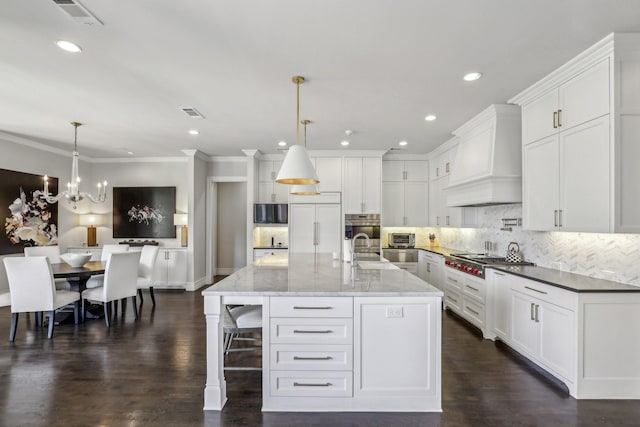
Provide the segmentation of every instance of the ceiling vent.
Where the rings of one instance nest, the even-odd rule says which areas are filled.
[[[180,109],[186,114],[190,117],[204,119],[204,116],[194,108],[192,107],[181,107]]]
[[[103,25],[103,23],[85,7],[76,0],[52,0],[57,6],[74,20],[79,23],[87,25]]]

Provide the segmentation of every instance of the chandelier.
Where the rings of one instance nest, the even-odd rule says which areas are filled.
[[[291,189],[290,194],[299,195],[316,195],[320,194],[318,187],[318,184],[307,184],[305,185],[292,185]],[[307,125],[311,123],[311,121],[307,119],[300,121],[304,126],[304,142],[305,150],[307,147]]]
[[[49,193],[48,184],[48,176],[44,175],[44,183],[43,198],[49,203],[56,203],[61,199],[66,199],[72,206],[75,210],[77,206],[77,202],[87,199],[94,203],[101,203],[105,201],[106,197],[106,191],[107,181],[97,184],[97,196],[95,197],[88,193],[80,192],[79,185],[81,180],[78,171],[78,162],[79,154],[77,148],[77,128],[83,124],[75,121],[70,123],[74,126],[74,150],[72,154],[72,160],[71,181],[67,183],[67,189],[54,196]]]

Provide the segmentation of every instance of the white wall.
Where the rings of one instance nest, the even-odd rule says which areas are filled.
[[[247,184],[243,182],[222,182],[217,184],[217,274],[229,274],[247,265],[247,249],[246,228],[247,224],[246,209],[246,198]]]

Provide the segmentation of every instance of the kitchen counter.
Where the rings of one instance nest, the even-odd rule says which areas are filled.
[[[488,267],[501,271],[561,288],[574,292],[640,292],[640,287],[631,285],[577,274],[558,270],[535,266],[506,266],[494,266]]]
[[[253,249],[288,249],[288,247],[286,246],[279,246],[275,245],[277,246],[254,246]]]
[[[223,410],[226,400],[222,319],[226,304],[243,304],[262,305],[262,353],[263,411],[316,411],[441,412],[441,304],[443,293],[424,281],[384,260],[360,261],[357,267],[332,259],[332,254],[276,254],[265,256],[204,290],[204,309],[207,325],[207,375],[204,397],[204,410]]]

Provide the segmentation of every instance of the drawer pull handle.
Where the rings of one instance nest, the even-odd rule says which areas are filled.
[[[543,294],[547,294],[547,292],[538,290],[534,288],[528,287],[530,286],[525,286],[525,289],[529,289],[529,290],[537,292]]]
[[[293,309],[296,310],[320,310],[331,309],[334,307],[328,306],[294,306]]]
[[[293,385],[295,387],[328,387],[332,385],[332,384],[328,382],[324,383],[302,383],[294,382]]]
[[[466,287],[473,290],[477,292],[479,292],[479,289],[468,285],[466,285]]]
[[[293,360],[330,360],[333,358],[330,356],[325,356],[313,357],[299,356],[295,356],[294,355]]]
[[[458,280],[450,278],[449,277],[449,281],[456,283],[458,283]]]
[[[497,272],[494,271],[494,275],[505,276],[505,274]]]
[[[448,299],[456,303],[458,302],[457,299],[452,298],[451,296],[447,295],[447,299]]]
[[[293,330],[293,333],[331,333],[334,331],[330,330]]]
[[[467,310],[478,316],[480,315],[480,313],[471,308],[467,306],[467,308],[466,306]]]

